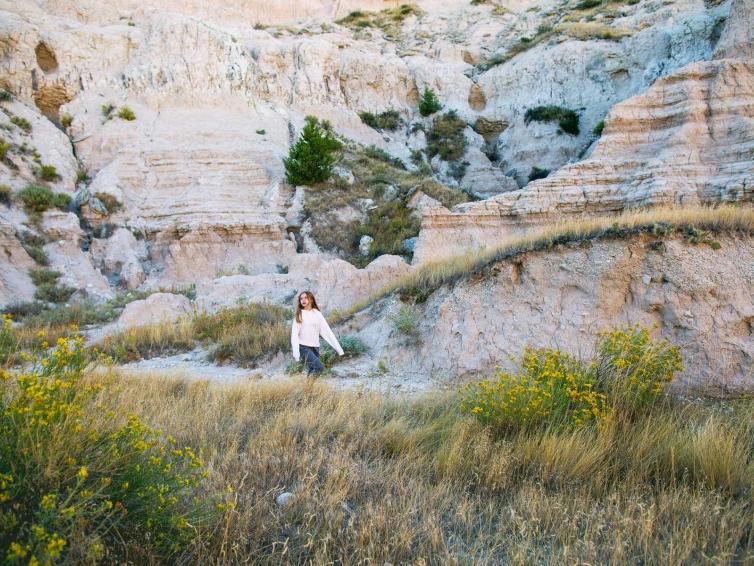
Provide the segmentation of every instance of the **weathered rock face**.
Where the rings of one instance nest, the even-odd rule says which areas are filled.
[[[319,308],[328,311],[339,310],[343,311],[364,300],[384,287],[395,282],[413,270],[401,257],[385,255],[379,257],[363,269],[358,269],[346,262],[338,259],[326,260],[316,254],[297,254],[289,258],[288,263],[279,265],[279,269],[286,273],[266,273],[255,275],[238,274],[221,277],[200,285],[197,290],[197,305],[200,310],[214,311],[218,308],[251,302],[272,302],[284,305],[294,305],[296,295],[305,290],[312,291],[318,299]]]
[[[167,293],[154,293],[145,299],[131,302],[127,305],[114,325],[116,329],[121,330],[140,326],[144,326],[177,321],[180,317],[193,313],[193,308],[188,298],[182,295]]]
[[[425,378],[475,378],[491,375],[497,366],[514,369],[510,356],[519,359],[524,347],[556,347],[579,356],[589,356],[598,331],[640,324],[680,347],[686,368],[675,385],[681,389],[723,395],[754,392],[754,243],[750,237],[720,237],[721,249],[687,244],[679,240],[658,241],[644,237],[629,241],[617,240],[565,247],[555,251],[525,254],[512,262],[497,262],[480,276],[437,291],[418,312],[419,341],[401,335],[393,328],[389,318],[399,305],[388,304],[361,329],[359,334],[371,348],[373,359],[383,358],[391,369]]]
[[[747,50],[737,51],[737,46],[751,44],[751,28],[745,28],[750,41],[741,40],[741,14],[720,41],[722,55],[742,54],[743,58],[730,58],[690,64],[672,75],[658,80],[647,92],[616,105],[608,115],[602,137],[586,160],[565,167],[550,177],[532,183],[524,189],[504,194],[479,203],[462,204],[453,211],[431,211],[425,216],[414,260],[418,263],[444,255],[459,253],[464,249],[489,246],[509,235],[524,231],[529,225],[557,221],[569,217],[611,213],[634,207],[662,204],[705,204],[754,201],[754,61]],[[753,14],[743,1],[736,5],[737,13]]]
[[[34,293],[34,286],[27,271],[37,266],[26,252],[15,237],[11,223],[0,216],[0,308],[13,303],[19,303],[31,300]]]
[[[737,22],[716,42],[732,0],[709,6],[699,0],[643,1],[610,14],[596,13],[592,18],[625,38],[578,38],[568,19],[580,14],[552,2],[517,1],[508,3],[509,13],[492,3],[419,1],[420,14],[357,30],[334,22],[352,10],[380,10],[400,4],[375,0],[316,0],[271,4],[253,0],[166,2],[119,0],[104,5],[88,0],[35,0],[0,4],[0,85],[12,92],[16,101],[0,103],[7,118],[13,113],[32,122],[31,135],[12,128],[12,166],[0,163],[0,180],[17,190],[37,177],[35,160],[19,151],[24,142],[38,151],[41,162],[55,165],[61,178],[49,183],[54,190],[73,193],[79,168],[94,178],[86,189],[94,197],[81,208],[82,225],[104,236],[118,229],[143,236],[138,242],[122,233],[111,243],[96,240],[89,252],[80,234],[48,244],[56,262],[73,273],[67,280],[104,298],[114,286],[156,288],[210,282],[223,273],[275,276],[279,264],[291,265],[296,251],[285,229],[304,224],[291,188],[283,183],[282,159],[309,112],[331,121],[339,135],[382,147],[410,164],[411,150],[426,149],[425,129],[432,119],[418,117],[417,102],[424,87],[433,87],[446,111],[455,110],[467,123],[468,151],[452,170],[446,162],[436,166],[436,174],[483,197],[513,191],[506,200],[486,202],[474,222],[485,227],[451,239],[478,246],[502,224],[519,225],[505,207],[549,219],[550,200],[578,201],[588,181],[591,160],[573,172],[573,192],[551,189],[529,202],[514,192],[532,164],[554,169],[579,156],[592,141],[590,130],[610,106],[637,93],[690,62],[747,50],[749,27]],[[746,72],[729,59],[719,59],[717,71],[700,70],[681,87],[671,78],[656,96],[727,99],[730,81],[744,81],[740,97],[748,117]],[[535,104],[557,104],[578,110],[583,131],[579,136],[555,135],[555,124],[525,123],[524,113]],[[716,174],[699,170],[690,183],[705,189],[671,188],[677,194],[737,191],[726,179],[741,177],[728,160]],[[725,145],[750,135],[745,122],[709,135],[698,162],[720,156]],[[605,161],[621,155],[634,140],[617,136],[618,110],[593,154]],[[377,132],[358,119],[361,111],[381,112],[388,109],[400,111],[404,124],[393,132]],[[535,36],[548,26],[554,26],[545,39],[502,65],[476,65]],[[625,191],[638,170],[659,178],[661,166],[620,162],[614,191]],[[417,249],[418,261],[437,252],[431,246],[448,232],[434,231],[429,220]],[[100,192],[122,205],[117,211],[93,210]],[[657,151],[652,124],[639,153],[655,158]],[[427,213],[437,226],[457,223],[457,217],[437,210]],[[739,0],[733,11],[738,22],[749,22],[751,7]],[[650,182],[635,189],[639,202],[643,193],[661,194]],[[13,217],[6,236],[20,230],[25,219]],[[586,196],[587,205],[566,204],[575,211],[590,210],[595,199]],[[353,281],[380,280],[375,272],[354,276]],[[127,105],[137,115],[133,121],[118,117]],[[736,163],[745,164],[748,150],[743,143]],[[678,136],[672,135],[665,141],[684,150]],[[275,25],[296,20],[296,28]],[[714,85],[697,89],[699,80]]]

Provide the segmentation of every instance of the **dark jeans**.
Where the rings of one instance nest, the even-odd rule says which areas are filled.
[[[316,373],[320,373],[325,369],[319,357],[319,348],[302,345],[299,346],[301,360],[304,364],[308,374]]]

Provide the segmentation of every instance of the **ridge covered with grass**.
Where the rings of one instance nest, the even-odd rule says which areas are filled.
[[[356,305],[341,315],[341,320],[349,317],[373,303],[393,293],[397,293],[403,298],[424,301],[437,289],[479,275],[487,268],[501,261],[511,260],[526,253],[550,250],[561,245],[601,239],[625,239],[645,234],[659,238],[682,237],[691,245],[705,244],[717,248],[720,244],[713,239],[716,234],[732,233],[750,236],[754,235],[754,208],[723,205],[718,207],[660,207],[646,210],[630,211],[617,215],[566,221],[533,229],[528,235],[503,238],[497,246],[474,253],[467,253],[420,266],[414,272],[379,291],[363,302]]]

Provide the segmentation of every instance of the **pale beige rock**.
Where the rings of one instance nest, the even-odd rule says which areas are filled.
[[[429,210],[442,207],[442,203],[426,194],[422,190],[417,190],[409,200],[406,206],[412,210],[411,215],[420,218]]]
[[[78,290],[81,295],[98,300],[112,299],[115,295],[106,278],[94,266],[89,255],[81,250],[78,242],[71,240],[60,240],[47,244],[43,248],[50,260],[50,268],[59,271],[62,275],[58,281],[59,285],[71,287]]]
[[[0,215],[0,308],[13,303],[27,302],[33,299],[34,291],[34,286],[28,274],[29,270],[38,267],[25,251],[15,237],[13,225]]]
[[[75,214],[58,210],[49,210],[44,213],[41,224],[42,230],[49,238],[56,240],[67,240],[79,245],[85,234],[80,226],[78,217]]]
[[[374,307],[374,314],[364,313],[367,323],[359,332],[376,360],[383,358],[392,370],[425,379],[442,377],[446,382],[461,378],[481,379],[491,376],[498,366],[513,370],[511,358],[519,359],[524,347],[552,347],[580,356],[588,356],[599,331],[639,324],[679,346],[687,369],[673,383],[678,390],[724,395],[754,393],[754,243],[750,237],[720,237],[721,249],[715,250],[706,245],[692,246],[680,240],[668,240],[665,245],[655,246],[651,238],[643,237],[630,240],[598,241],[592,244],[562,247],[552,251],[532,253],[493,265],[473,278],[436,291],[418,311],[419,340],[407,339],[393,328],[389,318],[399,305]]]
[[[174,322],[180,318],[193,312],[193,307],[190,300],[183,295],[168,293],[154,293],[145,299],[134,301],[127,304],[117,321],[115,327],[119,330],[124,330],[129,328]]]
[[[144,282],[146,275],[142,264],[146,261],[148,254],[145,241],[137,241],[129,230],[118,228],[108,239],[93,239],[90,251],[95,263],[103,274],[124,284],[127,289],[136,289]]]

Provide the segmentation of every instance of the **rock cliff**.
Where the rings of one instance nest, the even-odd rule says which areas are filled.
[[[388,365],[391,372],[419,381],[434,380],[441,383],[469,377],[488,376],[499,366],[513,370],[525,346],[559,348],[578,356],[589,357],[599,331],[639,324],[680,347],[686,368],[676,386],[680,390],[726,396],[754,392],[754,242],[750,236],[719,237],[720,249],[704,245],[692,245],[681,239],[660,239],[644,236],[627,240],[605,240],[562,246],[551,251],[525,253],[510,261],[501,261],[454,285],[437,290],[424,304],[412,308],[417,334],[411,335],[398,331],[393,321],[401,306],[395,297],[377,304],[351,323],[372,350],[372,358]]]

